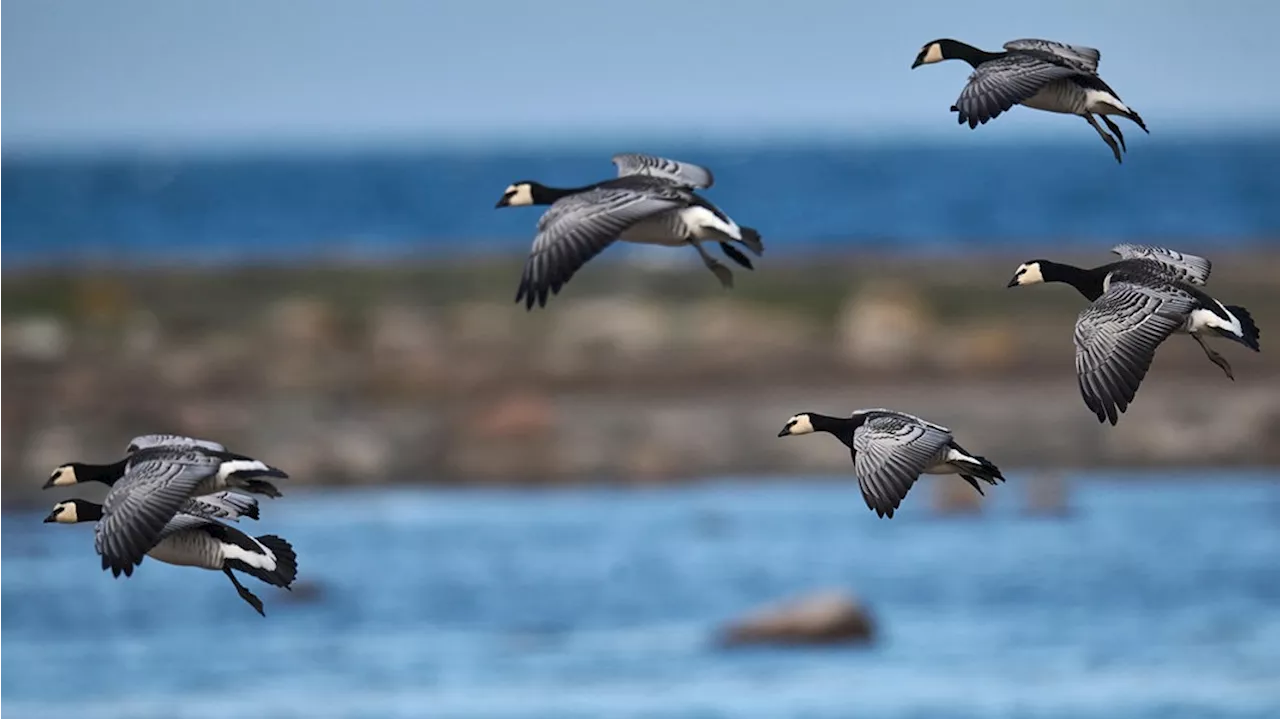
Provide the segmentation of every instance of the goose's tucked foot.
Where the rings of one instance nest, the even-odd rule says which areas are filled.
[[[222,569],[226,575],[234,585],[240,597],[252,606],[260,615],[265,617],[262,601],[240,583],[229,568]]]
[[[703,261],[705,266],[716,276],[724,289],[733,289],[733,276],[728,267],[711,257],[703,247],[698,242],[690,242],[698,252]]]
[[[1101,115],[1103,122],[1111,132],[1118,140],[1122,150],[1127,153],[1127,149],[1123,135],[1120,128],[1105,115]]]
[[[1209,347],[1201,336],[1193,333],[1191,335],[1198,343],[1206,354],[1207,358],[1222,369],[1228,378],[1234,381],[1234,377],[1232,369],[1227,360],[1214,350]]]
[[[1086,114],[1082,117],[1094,128],[1111,149],[1115,158],[1118,163],[1122,163],[1122,159],[1120,147],[1115,138],[1108,134],[1097,122],[1092,114]]]
[[[746,256],[731,245],[725,242],[720,242],[719,244],[723,252],[731,259],[743,267],[750,270],[754,270],[753,264]]]

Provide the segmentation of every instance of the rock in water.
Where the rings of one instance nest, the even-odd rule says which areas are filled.
[[[803,597],[765,608],[727,625],[720,633],[719,641],[722,646],[737,646],[745,644],[785,644],[789,645],[855,643],[868,643],[873,640],[874,630],[873,622],[866,608],[855,598],[844,592],[832,591]]]

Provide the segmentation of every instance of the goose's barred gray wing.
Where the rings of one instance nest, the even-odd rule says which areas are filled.
[[[614,241],[623,230],[640,220],[681,205],[685,199],[675,188],[642,190],[629,187],[612,186],[596,188],[557,200],[540,219],[531,254],[526,263],[516,297],[517,304],[523,299],[530,310],[535,303],[544,307],[550,294],[555,294],[584,264]]]
[[[1201,286],[1206,285],[1212,269],[1212,262],[1205,258],[1157,246],[1125,243],[1114,246],[1111,251],[1125,259],[1149,259],[1159,262],[1170,270],[1170,277],[1176,281]]]
[[[221,443],[175,434],[149,434],[135,437],[131,440],[126,450],[126,454],[132,454],[141,450],[164,446],[175,447],[195,447],[220,452],[225,451],[225,447]]]
[[[1113,281],[1106,292],[1080,314],[1075,327],[1076,367],[1080,391],[1085,402],[1101,422],[1108,421],[1114,426],[1132,401],[1148,370],[1159,345],[1182,326],[1197,303],[1190,293],[1173,286],[1156,288],[1124,282]]]
[[[871,414],[854,432],[853,445],[855,472],[867,505],[881,516],[891,517],[921,473],[932,464],[941,451],[951,440],[951,435],[941,427],[920,421],[908,415],[876,412]]]
[[[715,178],[709,169],[694,164],[651,155],[636,153],[622,153],[614,156],[611,161],[616,165],[619,176],[632,176],[636,175],[658,177],[696,188],[704,189],[712,187]]]
[[[1016,104],[1031,98],[1047,84],[1077,74],[1074,69],[1025,54],[1010,54],[981,64],[971,75],[955,104],[951,109],[959,113],[958,119],[961,124],[968,123],[971,128],[995,118]]]
[[[165,526],[190,498],[191,493],[200,482],[216,474],[220,464],[218,459],[196,452],[167,448],[157,448],[136,453],[126,469],[125,475],[109,491],[104,501],[103,517],[95,526],[95,548],[102,557],[103,569],[110,568],[116,577],[123,572],[127,576],[155,544]]]
[[[259,516],[259,510],[258,501],[253,497],[231,491],[223,491],[212,494],[193,497],[184,504],[180,512],[209,518],[226,519],[237,521],[241,517],[247,517],[257,520]]]
[[[1100,60],[1100,50],[1090,47],[1073,45],[1049,40],[1026,38],[1007,42],[1002,46],[1007,51],[1028,51],[1048,54],[1055,56],[1061,61],[1073,66],[1083,72],[1096,73]]]

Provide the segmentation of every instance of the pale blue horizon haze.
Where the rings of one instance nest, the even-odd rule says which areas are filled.
[[[113,149],[215,149],[231,145],[323,147],[386,144],[577,142],[592,138],[659,136],[708,141],[764,137],[880,138],[904,136],[987,143],[1064,132],[1062,117],[1023,111],[999,119],[999,132],[959,129],[948,109],[970,70],[961,62],[909,70],[920,45],[936,37],[954,37],[987,49],[1017,37],[1044,37],[1102,48],[1101,74],[1160,133],[1195,132],[1213,135],[1272,128],[1280,118],[1280,95],[1270,74],[1274,27],[1280,26],[1280,5],[1263,2],[1118,3],[1094,0],[1057,4],[994,0],[961,4],[935,0],[871,5],[833,0],[767,1],[604,3],[588,0],[353,3],[328,0],[244,4],[9,0],[3,22],[4,152],[14,154]]]

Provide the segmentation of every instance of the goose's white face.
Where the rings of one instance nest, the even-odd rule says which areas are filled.
[[[508,186],[496,207],[519,206],[528,206],[534,204],[534,199],[532,195],[532,189],[529,183],[519,183]]]
[[[920,65],[933,64],[944,60],[942,49],[940,43],[936,42],[932,42],[922,48],[917,58],[913,68]]]
[[[784,427],[779,433],[779,437],[812,433],[814,431],[810,416],[806,413],[801,413],[790,418]]]
[[[1032,262],[1020,265],[1007,286],[1011,287],[1029,285],[1043,283],[1044,280],[1039,262]]]
[[[50,515],[43,521],[48,522],[65,523],[71,524],[79,522],[76,504],[72,501],[64,501],[55,505]]]
[[[49,479],[44,486],[45,488],[59,486],[70,486],[78,483],[74,467],[70,465],[63,465],[54,470]]]

